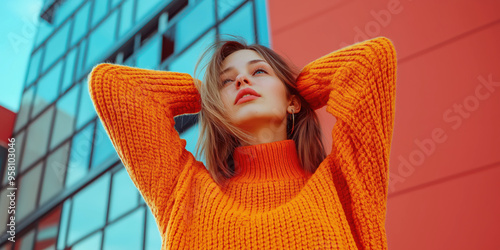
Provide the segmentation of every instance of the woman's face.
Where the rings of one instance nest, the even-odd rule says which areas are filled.
[[[263,128],[267,131],[266,134],[272,134],[275,129],[286,127],[286,120],[287,108],[290,103],[286,96],[286,88],[284,84],[276,75],[271,67],[259,54],[252,50],[238,50],[230,55],[222,62],[221,80],[223,84],[221,91],[221,97],[229,117],[231,123],[240,128],[250,132],[255,132],[262,133]],[[240,98],[241,94],[249,90],[255,91],[250,96]]]

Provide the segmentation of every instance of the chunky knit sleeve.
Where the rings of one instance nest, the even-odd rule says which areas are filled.
[[[345,47],[324,56],[306,65],[302,70],[297,81],[298,90],[313,107],[317,109],[327,105],[326,110],[337,118],[332,133],[333,144],[332,151],[325,160],[331,162],[333,167],[332,174],[336,188],[351,226],[356,228],[358,233],[358,240],[365,246],[381,246],[380,242],[385,241],[384,237],[377,239],[369,238],[370,232],[376,231],[381,233],[375,235],[385,235],[384,225],[385,221],[388,184],[388,173],[390,151],[393,131],[395,108],[395,91],[397,62],[395,49],[391,41],[384,37],[378,37]]]
[[[160,211],[165,211],[165,202],[172,193],[178,176],[183,169],[193,164],[195,160],[193,155],[185,149],[186,141],[180,138],[174,127],[175,123],[173,117],[182,114],[199,112],[201,106],[199,93],[190,74],[142,69],[114,64],[103,63],[94,67],[88,78],[90,95],[98,115],[129,175],[156,217]]]

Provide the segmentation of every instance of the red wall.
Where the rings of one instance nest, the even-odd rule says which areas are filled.
[[[386,224],[390,249],[500,249],[498,238],[500,219],[500,200],[498,196],[500,185],[500,1],[494,0],[471,1],[391,0],[354,1],[344,0],[292,0],[284,1],[268,0],[272,48],[288,58],[300,67],[317,58],[347,45],[378,36],[388,37],[395,45],[398,58],[398,70],[395,125],[390,163],[390,174],[391,180]],[[327,153],[331,150],[331,130],[336,120],[324,108],[318,111],[326,137]],[[433,140],[433,133],[443,133],[443,141]],[[489,81],[491,85],[484,86]]]
[[[0,146],[7,148],[8,140],[11,136],[13,131],[15,119],[17,114],[7,109],[2,106],[0,106]]]

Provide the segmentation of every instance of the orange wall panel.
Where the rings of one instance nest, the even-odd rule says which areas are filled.
[[[9,110],[4,107],[0,106],[0,146],[2,146],[6,148],[8,147],[8,139],[11,138],[14,126],[14,122],[17,114]]]
[[[319,57],[348,45],[379,36],[389,37],[395,45],[398,58],[398,70],[395,124],[390,161],[391,182],[389,192],[387,223],[388,240],[390,249],[500,249],[500,245],[493,239],[500,219],[499,211],[500,204],[496,196],[496,190],[500,190],[500,128],[500,33],[500,2],[492,0],[472,1],[390,0],[364,1],[318,0],[302,1],[296,0],[284,1],[268,0],[272,48],[300,67]],[[317,111],[322,126],[328,153],[331,149],[331,130],[337,120],[323,108]]]
[[[498,178],[500,174],[500,163],[474,173],[464,176],[453,176],[441,182],[430,183],[414,192],[406,193],[389,198],[386,225],[389,249],[430,249],[434,250],[453,249],[489,249],[500,249],[500,241],[498,241],[498,227],[500,220],[498,213],[500,209],[500,200],[495,197],[498,189]]]

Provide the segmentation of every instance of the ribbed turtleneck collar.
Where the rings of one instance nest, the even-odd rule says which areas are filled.
[[[271,180],[288,180],[292,179],[303,178],[307,175],[301,166],[296,149],[295,141],[289,139],[280,141],[247,146],[241,146],[236,148],[233,153],[233,157],[236,174],[233,176],[232,181],[238,181],[253,182]]]

